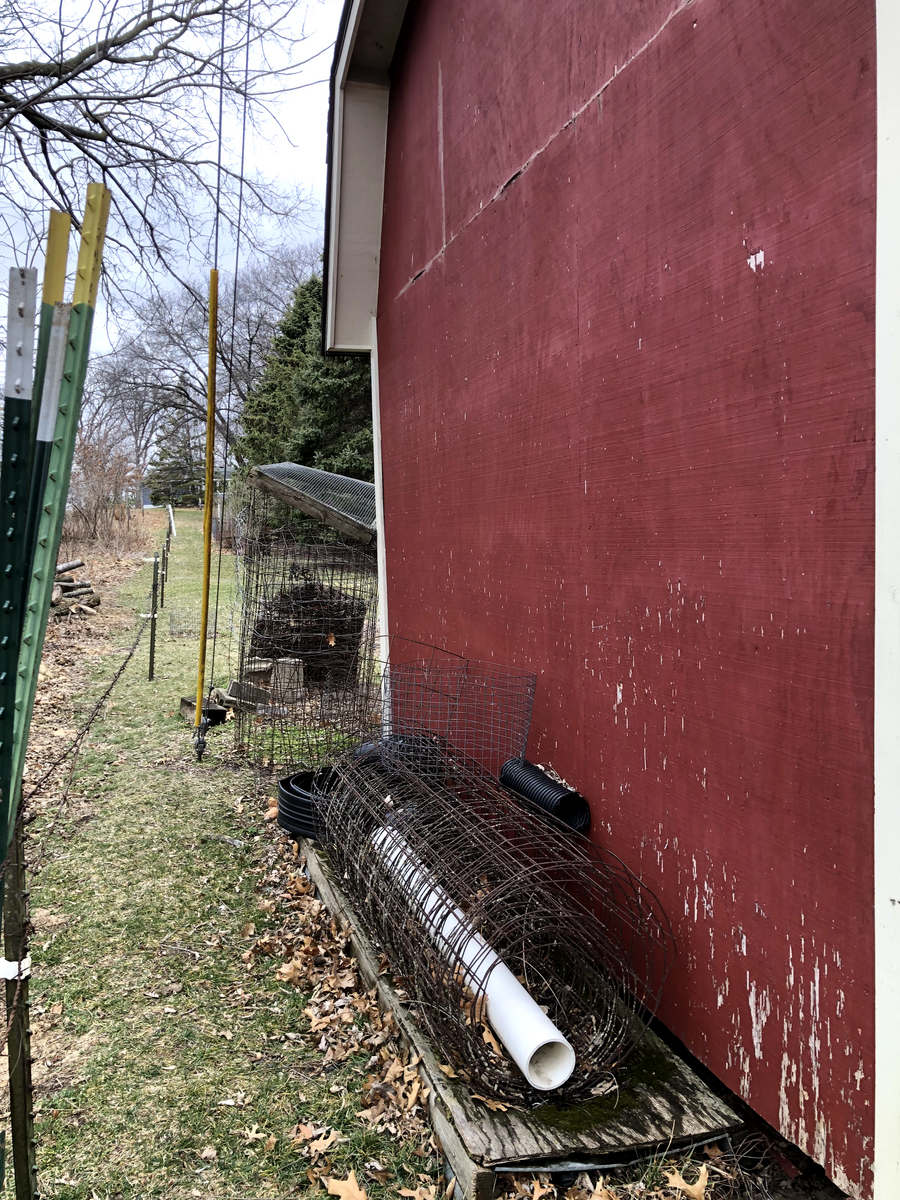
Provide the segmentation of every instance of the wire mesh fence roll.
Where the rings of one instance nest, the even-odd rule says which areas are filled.
[[[577,791],[569,788],[553,779],[537,766],[521,758],[512,758],[504,762],[499,772],[500,781],[507,789],[555,817],[566,825],[580,833],[587,834],[590,828],[590,809],[586,799]]]
[[[394,974],[440,1053],[480,1095],[530,1106],[551,1098],[567,1103],[586,1098],[610,1085],[610,1074],[632,1052],[655,1009],[674,953],[671,928],[655,897],[617,857],[595,846],[550,816],[523,809],[481,764],[462,753],[433,742],[429,771],[418,775],[384,743],[374,743],[336,763],[330,786],[317,795],[317,819],[335,869],[368,927],[386,953]],[[562,1082],[527,1072],[530,1060],[518,1064],[506,1040],[509,1014],[490,983],[501,967],[519,983],[572,1050],[573,1070]]]

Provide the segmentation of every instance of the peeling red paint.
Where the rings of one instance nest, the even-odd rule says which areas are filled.
[[[392,73],[378,326],[390,617],[394,631],[538,670],[531,757],[552,761],[592,801],[596,834],[648,877],[674,918],[681,951],[662,1016],[694,1053],[857,1196],[869,1193],[873,1119],[872,740],[874,537],[874,4],[769,0],[749,6],[718,1],[484,6],[473,0],[423,0],[411,11]]]

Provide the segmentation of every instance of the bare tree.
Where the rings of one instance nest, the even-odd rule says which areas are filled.
[[[273,96],[296,85],[309,62],[297,48],[304,34],[294,32],[296,0],[270,0],[252,5],[246,0],[169,0],[160,7],[151,0],[99,0],[68,6],[49,0],[0,0],[0,105],[0,160],[5,194],[0,226],[20,262],[24,240],[33,248],[44,234],[46,208],[52,205],[70,213],[77,225],[88,180],[101,178],[113,192],[109,239],[117,247],[119,276],[157,262],[175,271],[195,247],[202,251],[211,235],[210,214],[218,209],[227,223],[237,220],[238,172],[217,166],[217,132],[226,114],[254,122]],[[254,179],[244,179],[243,203],[258,213],[287,216],[297,202]]]
[[[161,394],[156,379],[138,364],[136,370],[129,370],[130,364],[108,356],[92,369],[89,383],[86,387],[80,416],[79,437],[88,445],[97,445],[106,438],[114,439],[121,452],[127,456],[137,479],[142,478],[146,471],[156,439],[166,414],[165,395]]]
[[[139,482],[127,455],[111,432],[94,431],[92,440],[86,440],[80,429],[74,455],[64,534],[67,541],[92,542],[113,546],[122,541],[121,534],[129,519],[130,501]]]
[[[136,469],[143,475],[163,421],[178,413],[187,421],[205,423],[207,402],[208,341],[208,300],[199,283],[169,287],[159,299],[137,304],[132,323],[112,352],[97,361],[92,370],[84,421],[93,422],[93,426],[118,429],[130,447]],[[308,278],[320,263],[320,246],[310,243],[284,249],[275,261],[250,261],[235,281],[224,275],[219,298],[220,328],[218,345],[216,440],[231,451],[241,430],[240,417],[246,397],[261,375],[272,340],[297,284]]]

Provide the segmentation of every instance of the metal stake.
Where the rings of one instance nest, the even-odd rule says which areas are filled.
[[[159,580],[159,553],[155,551],[154,556],[152,589],[151,598],[150,631],[149,658],[149,671],[148,678],[151,682],[154,678],[157,619],[157,611]]]
[[[7,1045],[11,1108],[10,1116],[16,1200],[36,1200],[36,1174],[33,1101],[33,1087],[31,1078],[29,972],[27,967],[20,977],[6,980],[6,1007],[9,1030]],[[23,828],[21,821],[17,821],[13,833],[13,844],[8,862],[4,909],[4,954],[7,961],[23,963],[27,955],[27,893],[24,889],[25,868]]]

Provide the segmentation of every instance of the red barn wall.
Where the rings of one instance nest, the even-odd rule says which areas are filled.
[[[411,7],[392,72],[378,322],[389,615],[392,630],[539,673],[529,758],[551,762],[591,799],[595,832],[656,888],[674,922],[680,951],[660,1015],[697,1056],[849,1189],[864,1196],[870,1188],[873,1088],[872,776],[874,528],[874,3],[869,0],[695,0],[557,0],[544,4],[422,0]]]

